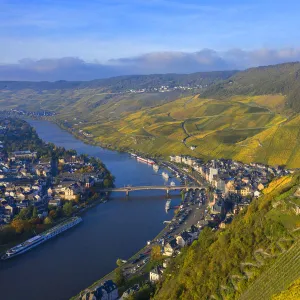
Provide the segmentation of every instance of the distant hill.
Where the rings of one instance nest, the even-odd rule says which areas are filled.
[[[30,112],[37,112],[44,111],[58,113],[66,119],[71,118],[77,118],[81,121],[98,122],[103,119],[117,119],[123,114],[127,112],[133,112],[144,108],[158,106],[172,101],[195,92],[195,90],[183,89],[174,89],[170,91],[160,92],[156,89],[162,86],[176,87],[174,86],[194,87],[198,86],[197,91],[201,90],[200,85],[204,88],[218,81],[224,80],[232,76],[237,71],[226,71],[222,72],[204,72],[189,74],[165,74],[143,75],[122,76],[104,79],[100,79],[89,81],[73,82],[69,81],[45,82],[34,82],[0,81],[0,110],[6,110],[15,109]],[[147,91],[142,93],[129,93],[128,90],[139,90],[142,89],[147,89]]]
[[[237,95],[254,95],[277,94],[282,94],[287,96],[287,101],[286,103],[287,107],[297,112],[300,112],[300,62],[295,62],[293,63],[288,63],[268,66],[253,68],[243,71],[237,73],[228,79],[210,86],[201,96],[203,97],[225,99]]]
[[[55,82],[0,82],[0,110],[18,109],[33,112],[55,112],[57,121],[70,128],[76,133],[82,130],[93,134],[93,142],[106,146],[129,151],[133,150],[155,155],[185,154],[206,159],[219,158],[230,158],[247,162],[255,161],[273,165],[285,165],[291,168],[300,168],[300,63],[289,63],[277,65],[254,68],[245,71],[205,72],[189,74],[164,74],[125,76],[82,82],[59,81]],[[195,89],[178,89],[166,92],[160,92],[154,89],[163,85],[171,87],[178,86],[199,86]],[[131,89],[135,90],[146,89],[144,93],[126,92]]]
[[[90,81],[66,81],[62,80],[54,82],[41,81],[41,82],[11,81],[0,81],[0,90],[10,90],[17,91],[25,89],[40,90],[49,90],[72,89],[103,88],[112,92],[128,90],[129,89],[140,89],[165,85],[172,87],[180,85],[184,86],[191,85],[193,86],[198,85],[209,85],[217,81],[227,79],[233,75],[238,71],[217,71],[215,72],[201,72],[189,74],[163,74],[141,75],[135,75],[121,76],[103,79],[98,79]]]

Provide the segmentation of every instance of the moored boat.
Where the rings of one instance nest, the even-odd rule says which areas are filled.
[[[171,200],[167,200],[166,202],[165,209],[168,210],[170,209]]]
[[[166,172],[162,172],[162,176],[163,178],[168,180],[169,178],[169,174]]]
[[[136,159],[139,161],[149,164],[154,165],[155,163],[156,162],[152,160],[147,158],[144,158],[140,156],[136,156]]]
[[[155,163],[156,162],[150,159],[148,159],[148,164],[154,165]]]
[[[159,169],[159,165],[155,164],[153,164],[153,167],[154,171],[158,171]]]
[[[27,240],[24,242],[7,250],[5,254],[1,257],[2,261],[16,256],[26,252],[33,248],[63,232],[72,227],[76,225],[82,221],[82,217],[73,217],[48,230]]]

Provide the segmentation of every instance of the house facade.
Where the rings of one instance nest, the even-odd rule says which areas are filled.
[[[174,239],[172,240],[164,246],[164,255],[169,256],[170,256],[174,255],[176,250],[178,249],[178,245],[176,239]]]
[[[163,270],[164,270],[163,267],[159,266],[156,267],[150,271],[149,275],[149,279],[151,283],[153,283],[157,282],[162,278]]]

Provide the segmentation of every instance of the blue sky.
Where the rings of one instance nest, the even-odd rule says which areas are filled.
[[[0,64],[17,64],[21,60],[29,58],[33,61],[46,59],[59,60],[66,57],[77,58],[89,64],[117,64],[124,61],[119,58],[141,59],[157,57],[161,60],[163,52],[165,59],[169,60],[177,57],[178,53],[193,54],[208,48],[214,52],[230,66],[241,68],[264,63],[264,60],[254,61],[248,57],[251,52],[271,51],[274,58],[271,63],[298,59],[300,44],[300,20],[299,15],[300,1],[290,0],[283,1],[275,0],[271,1],[267,0],[160,0],[59,0],[0,0]],[[243,56],[247,55],[247,63],[240,65],[228,60],[228,56],[242,52]]]

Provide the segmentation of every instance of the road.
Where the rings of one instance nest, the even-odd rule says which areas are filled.
[[[128,261],[124,267],[125,272],[124,273],[126,277],[130,277],[132,275],[143,275],[146,265],[150,258],[151,248],[155,245],[160,245],[163,249],[163,246],[173,239],[182,232],[187,230],[193,225],[197,225],[198,221],[204,219],[207,199],[206,191],[201,192],[199,191],[194,192],[190,191],[182,202],[182,209],[175,215],[171,221],[159,234],[155,239],[151,241],[151,244],[146,246],[141,253]]]
[[[137,276],[144,275],[146,280],[148,278],[148,274],[145,270],[150,259],[151,250],[154,245],[160,245],[163,249],[163,246],[182,232],[188,229],[193,225],[196,225],[200,220],[204,219],[207,200],[207,195],[204,189],[201,191],[190,191],[185,193],[185,199],[181,203],[182,207],[179,213],[175,215],[169,224],[151,241],[150,245],[147,245],[132,257],[125,262],[121,267],[127,280],[133,276]],[[86,292],[93,289],[101,283],[109,279],[114,280],[114,270],[86,290]],[[186,173],[177,167],[172,165],[181,175]],[[193,179],[189,176],[191,183],[193,183]],[[171,209],[175,209],[171,204]]]

